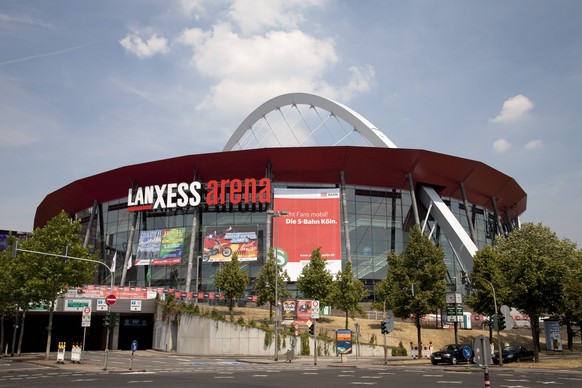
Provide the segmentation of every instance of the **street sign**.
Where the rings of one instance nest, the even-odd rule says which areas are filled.
[[[142,301],[140,300],[131,300],[130,305],[130,311],[141,311],[142,307]]]
[[[482,335],[480,335],[475,338],[473,345],[474,353],[474,360],[477,365],[482,368],[487,368],[488,365],[491,364],[491,352],[489,344],[487,338]]]
[[[63,311],[83,311],[83,308],[87,307],[91,305],[91,299],[66,299]]]
[[[449,304],[461,304],[462,302],[462,294],[458,292],[447,292],[445,296],[446,298],[446,303]]]
[[[138,342],[135,340],[133,340],[131,344],[131,351],[133,352],[137,351],[138,347]]]
[[[96,310],[99,311],[107,311],[108,307],[105,299],[97,299],[97,306]]]
[[[116,296],[112,294],[106,298],[106,301],[107,305],[111,306],[115,304],[116,302]]]
[[[91,308],[88,306],[87,306],[83,308],[82,317],[82,327],[90,327],[91,319]]]
[[[319,301],[317,300],[313,300],[311,307],[311,318],[317,319],[320,318],[320,308]]]
[[[392,310],[388,310],[387,314],[386,323],[387,332],[390,333],[390,332],[394,331],[394,314]]]

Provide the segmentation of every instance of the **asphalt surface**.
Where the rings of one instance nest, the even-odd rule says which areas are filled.
[[[175,371],[201,365],[235,365],[254,364],[273,365],[333,367],[351,368],[369,368],[385,364],[383,358],[356,357],[354,354],[342,357],[337,356],[325,357],[318,356],[317,360],[312,356],[297,356],[289,362],[284,354],[279,357],[277,362],[272,357],[196,356],[161,352],[152,350],[143,350],[133,353],[129,351],[109,351],[107,354],[103,351],[82,352],[80,361],[71,362],[71,351],[66,351],[63,361],[57,361],[58,357],[57,353],[53,352],[46,361],[44,353],[26,353],[13,357],[4,355],[0,356],[0,373],[4,371],[41,368],[50,368],[81,372],[114,372],[167,370],[170,368]],[[413,359],[409,357],[388,357],[385,365],[413,367],[435,368],[438,366],[432,366],[429,359]],[[483,373],[483,369],[476,365],[461,364],[453,366],[441,365],[437,367]],[[490,370],[501,369],[506,370],[520,368],[519,364],[512,363],[501,366],[489,366]],[[582,373],[582,368],[569,371]]]

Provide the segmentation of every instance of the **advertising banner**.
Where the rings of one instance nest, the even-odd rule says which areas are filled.
[[[546,349],[552,351],[562,351],[563,349],[560,328],[559,321],[546,319],[544,321],[544,327],[546,335]]]
[[[352,334],[351,330],[343,329],[339,330],[336,330],[336,352],[338,355],[351,354],[352,352]]]
[[[306,324],[306,322],[312,319],[312,310],[313,300],[296,300],[296,323],[302,324]]]
[[[281,320],[291,322],[297,320],[296,301],[292,299],[288,299],[290,300],[284,300],[282,303],[283,316]]]
[[[166,229],[141,231],[138,244],[137,255],[134,265],[163,265],[180,264],[183,252],[185,228],[173,228],[171,229]]]
[[[237,252],[239,261],[256,261],[258,254],[258,243],[257,239],[258,233],[258,227],[246,225],[244,226],[205,227],[205,231],[203,259],[204,262],[226,262],[230,261],[234,252]]]
[[[321,257],[326,260],[326,268],[335,276],[341,269],[341,233],[339,189],[332,188],[328,189],[275,189],[274,196],[274,211],[287,211],[287,215],[273,218],[273,241],[272,245],[275,250],[278,262],[290,277],[291,281],[296,281],[300,274],[303,267],[309,263],[313,249],[321,248]]]

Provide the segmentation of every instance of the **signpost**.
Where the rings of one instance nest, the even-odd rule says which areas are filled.
[[[484,370],[484,377],[485,387],[490,387],[490,382],[488,370],[488,366],[491,361],[491,351],[490,347],[489,342],[483,335],[480,335],[475,338],[473,345],[474,353],[474,359],[476,364]]]
[[[348,329],[342,329],[340,330],[336,330],[336,352],[341,358],[341,363],[345,362],[343,356],[347,355],[352,353],[352,331]]]
[[[131,356],[129,370],[132,370],[132,368],[134,353],[136,352],[138,348],[138,342],[135,340],[133,340],[131,344]]]
[[[86,337],[86,333],[87,327],[90,327],[91,323],[91,307],[87,306],[83,308],[81,325],[83,328],[83,336],[82,349],[80,350],[84,350],[85,343]]]

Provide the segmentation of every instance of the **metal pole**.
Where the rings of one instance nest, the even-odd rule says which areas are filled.
[[[316,323],[317,319],[314,318],[313,326],[314,336],[314,365],[317,365],[317,340],[316,327]]]
[[[387,365],[387,354],[386,333],[383,333],[383,337],[384,353],[384,365]],[[386,307],[386,300],[384,300],[383,305],[383,318],[385,322],[387,322]]]
[[[278,264],[277,260],[278,240],[278,225],[274,225],[275,229],[275,245],[274,254],[275,276],[275,289],[274,293],[275,303],[275,322],[274,326],[275,344],[275,351],[274,360],[278,362],[278,335],[279,313],[278,288]],[[267,231],[270,237],[270,229],[272,222],[272,217],[277,218],[283,215],[287,215],[289,213],[286,211],[277,211],[269,210],[266,212],[267,216]]]
[[[105,350],[104,361],[103,370],[107,370],[107,366],[109,349],[109,342],[111,327],[111,321],[112,323],[111,314],[111,304],[108,303],[108,306],[107,313],[110,317],[110,319],[109,324],[107,328],[106,341]],[[110,269],[111,275],[111,293],[113,292],[114,280],[114,275],[113,268]]]
[[[275,232],[276,237],[275,240],[274,265],[275,263],[275,353],[274,360],[278,362],[278,320],[279,316],[278,305],[278,265],[277,261],[278,237],[278,227]],[[276,213],[272,216],[279,217],[278,213]]]
[[[498,324],[496,329],[497,335],[497,339],[499,351],[499,365],[503,367],[503,359],[502,354],[501,339],[500,335],[499,324]],[[480,280],[484,281],[489,284],[492,289],[494,302],[494,307],[495,311],[494,314],[497,315],[497,310],[496,295],[494,287],[492,283],[484,278],[476,277],[477,280]],[[492,324],[491,319],[490,321],[490,325]]]

